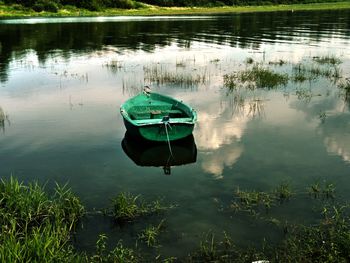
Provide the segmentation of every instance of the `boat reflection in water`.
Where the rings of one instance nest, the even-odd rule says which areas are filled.
[[[197,150],[193,135],[191,135],[183,139],[170,142],[170,149],[168,142],[152,142],[133,137],[127,132],[122,142],[122,147],[124,151],[130,159],[134,161],[136,165],[141,166],[162,167],[165,174],[171,174],[171,166],[176,166],[188,164],[196,162],[197,156]]]

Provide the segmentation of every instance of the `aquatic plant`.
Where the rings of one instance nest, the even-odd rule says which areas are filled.
[[[6,118],[6,116],[2,108],[0,106],[0,122],[4,122]]]
[[[341,73],[339,67],[335,66],[331,67],[325,67],[317,66],[313,64],[309,65],[305,65],[300,63],[295,65],[294,65],[292,69],[292,75],[291,79],[295,82],[303,82],[307,80],[309,81],[317,79],[317,78],[322,77],[332,80],[338,80],[340,77]]]
[[[261,88],[275,88],[279,86],[284,86],[286,85],[288,81],[288,77],[286,74],[282,74],[274,72],[269,69],[260,67],[261,66],[255,65],[251,70],[247,70],[241,73],[240,76],[240,80],[243,82],[255,82],[256,87]]]
[[[315,198],[321,197],[326,198],[335,198],[335,192],[336,188],[334,184],[325,181],[322,185],[318,182],[316,182],[310,185],[307,189],[308,193],[314,197]]]
[[[217,58],[216,59],[210,60],[210,63],[216,64],[221,60]]]
[[[111,72],[116,73],[122,69],[123,67],[124,69],[124,65],[122,61],[114,60],[112,60],[108,62],[103,65],[104,66],[111,71]]]
[[[295,92],[296,95],[299,100],[303,100],[307,102],[310,102],[312,98],[313,97],[315,96],[310,90],[306,89],[297,89]]]
[[[311,194],[315,197],[318,197],[321,192],[321,190],[320,186],[318,182],[314,183],[308,188],[309,195],[310,194]]]
[[[112,216],[118,221],[129,221],[133,220],[138,217],[152,214],[161,212],[169,209],[174,207],[173,205],[167,206],[163,205],[160,200],[156,200],[152,202],[147,203],[142,199],[140,195],[135,196],[129,193],[122,192],[112,199]]]
[[[282,262],[346,262],[350,255],[350,234],[349,216],[345,214],[345,210],[346,206],[332,206],[330,207],[325,207],[322,213],[324,217],[324,219],[320,221],[318,225],[310,226],[303,226],[299,225],[291,227],[286,240],[277,248],[271,249],[273,257],[276,261],[278,258]]]
[[[334,184],[330,183],[325,183],[324,190],[323,188],[323,193],[326,198],[334,198],[336,188],[335,188]]]
[[[350,78],[346,78],[345,81],[343,81],[338,84],[338,88],[342,89],[348,92],[350,92]]]
[[[256,217],[263,222],[271,224],[284,235],[279,243],[267,243],[263,241],[261,245],[249,246],[236,245],[231,237],[225,232],[221,238],[217,238],[216,234],[210,231],[200,241],[198,249],[183,258],[168,257],[163,260],[161,255],[154,256],[145,251],[139,251],[134,248],[128,248],[120,241],[112,250],[107,247],[108,236],[102,233],[96,242],[96,250],[90,254],[75,251],[71,242],[72,231],[78,224],[80,218],[84,215],[85,211],[79,200],[66,185],[62,186],[56,185],[54,194],[50,196],[45,192],[43,187],[36,183],[25,185],[12,177],[7,180],[0,180],[0,262],[124,262],[128,263],[145,262],[172,262],[176,261],[185,262],[248,262],[268,260],[270,262],[346,262],[350,257],[350,221],[348,205],[337,205],[333,202],[322,203],[318,224],[309,225],[294,225],[272,217],[267,220],[262,217]],[[268,207],[276,204],[282,200],[288,200],[294,195],[288,183],[282,183],[270,192],[244,191],[237,189],[236,194],[237,204],[254,209],[259,206]],[[121,199],[128,199],[124,203],[134,205],[133,211],[145,211],[152,213],[163,209],[164,205],[158,200],[148,203],[141,200],[141,196],[134,196],[130,194],[120,193]],[[160,245],[159,236],[163,229],[165,220],[156,225],[147,226],[137,238],[151,248]],[[325,181],[321,183],[317,182],[310,186],[310,192],[326,198],[334,198],[335,188],[334,184]]]
[[[209,230],[200,241],[198,249],[190,254],[186,260],[186,262],[227,262],[225,263],[234,262],[242,263],[245,262],[252,262],[261,259],[263,256],[252,247],[241,249],[237,246],[236,246],[231,237],[229,237],[224,231],[224,236],[223,240],[218,240],[213,232]]]
[[[302,83],[309,79],[310,78],[306,75],[305,71],[295,70],[294,70],[291,78],[293,82],[298,83]]]
[[[182,61],[177,61],[176,59],[176,67],[186,67],[186,65],[185,61],[181,60]]]
[[[255,191],[243,191],[238,188],[235,192],[234,198],[230,205],[230,208],[237,212],[241,211],[242,212],[248,212],[251,214],[256,216],[259,215],[259,210],[264,207],[267,212],[271,207],[281,203],[290,199],[293,193],[288,183],[282,183],[275,189],[269,192]]]
[[[4,133],[5,131],[5,123],[7,122],[8,125],[10,125],[10,122],[9,115],[5,113],[1,106],[0,107],[0,130],[2,129]]]
[[[279,61],[269,61],[269,63],[267,64],[272,65],[276,65],[281,66],[287,63],[287,62],[281,59],[277,60]]]
[[[256,214],[256,210],[261,206],[266,207],[264,208],[269,209],[273,203],[273,194],[268,193],[264,192],[250,191],[243,191],[239,189],[237,189],[235,193],[236,198],[234,198],[239,200],[239,202],[235,201],[235,200],[231,203],[230,207],[236,211],[247,211],[251,213]]]
[[[158,242],[158,237],[161,231],[161,230],[164,226],[164,221],[166,220],[162,220],[157,226],[150,225],[143,230],[139,236],[139,239],[147,244],[148,247],[154,247]]]
[[[95,254],[89,257],[85,255],[84,262],[113,262],[134,263],[139,262],[139,257],[135,252],[134,250],[130,248],[124,247],[121,241],[118,242],[118,243],[113,250],[107,250],[107,243],[108,237],[104,234],[100,234],[98,239],[96,242],[96,249]]]
[[[348,79],[345,79],[345,81],[341,81],[338,85],[338,87],[341,91],[341,94],[344,99],[345,102],[350,103],[350,78],[346,78]]]
[[[275,190],[274,192],[277,199],[282,202],[282,201],[289,200],[293,194],[289,184],[287,183],[281,183]]]
[[[329,55],[325,56],[317,57],[317,56],[312,58],[313,60],[314,61],[320,64],[328,64],[335,65],[340,64],[342,63],[341,59],[333,55]]]
[[[201,84],[206,84],[208,81],[208,77],[206,71],[202,72],[196,71],[198,70],[192,72],[188,71],[172,72],[166,69],[161,65],[155,65],[148,67],[144,67],[144,76],[145,82],[156,83],[157,85],[164,84],[172,84],[181,86],[185,87],[189,87]]]
[[[326,119],[327,115],[326,116],[326,112],[320,112],[319,114],[319,118],[321,121],[321,123],[324,123]]]
[[[347,213],[349,206],[325,206],[322,211],[323,218],[316,224],[311,226],[303,225],[297,225],[287,224],[289,225],[276,224],[284,234],[283,240],[279,243],[273,243],[267,244],[264,240],[260,246],[248,246],[244,247],[236,245],[231,238],[225,234],[223,240],[216,240],[214,234],[210,232],[200,241],[199,248],[189,256],[187,262],[255,262],[253,261],[265,262],[346,262],[350,256],[350,219]]]
[[[233,90],[237,89],[239,87],[238,84],[239,83],[237,75],[234,73],[230,74],[226,74],[223,76],[224,86],[230,90],[232,91]]]
[[[258,88],[264,88],[271,89],[276,88],[279,86],[283,86],[287,85],[289,79],[287,74],[283,74],[274,72],[267,68],[264,68],[258,65],[254,65],[251,69],[248,69],[238,73],[229,74],[225,74],[223,78],[224,80],[224,86],[225,86],[231,89],[237,86],[237,82],[251,89]]]
[[[253,117],[259,116],[259,117],[264,115],[264,101],[261,99],[257,99],[259,98],[255,99],[254,99],[249,102],[249,110],[248,115],[252,116]]]
[[[249,57],[245,60],[246,64],[253,64],[254,61],[253,58]]]

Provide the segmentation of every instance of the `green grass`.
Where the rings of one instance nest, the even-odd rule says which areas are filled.
[[[0,2],[0,17],[35,17],[39,16],[43,17],[56,16],[114,16],[125,15],[129,16],[150,15],[170,15],[193,14],[210,14],[231,13],[254,12],[288,11],[313,10],[323,10],[346,9],[350,9],[350,2],[346,1],[342,2],[322,3],[286,5],[274,5],[252,6],[235,6],[213,7],[186,7],[182,8],[176,7],[160,7],[147,5],[139,9],[132,9],[128,10],[122,9],[108,8],[101,11],[90,11],[68,6],[63,9],[60,9],[57,13],[43,12],[38,13],[30,9],[22,8],[18,6],[6,6]]]
[[[119,242],[115,248],[111,250],[106,251],[106,236],[101,235],[96,244],[96,252],[92,256],[85,253],[79,253],[73,248],[71,239],[80,220],[85,215],[85,210],[80,201],[66,185],[62,186],[56,185],[55,192],[51,197],[45,192],[43,187],[36,183],[32,183],[25,185],[12,177],[8,180],[1,180],[0,185],[0,262],[12,262],[10,263],[32,262],[139,262],[136,254],[132,249],[126,248]]]
[[[108,250],[107,247],[107,243],[108,237],[104,234],[100,234],[98,239],[96,243],[96,249],[95,254],[89,257],[85,255],[84,262],[105,262],[128,263],[135,263],[140,261],[138,256],[133,249],[125,247],[124,246],[120,240],[113,250]]]
[[[158,242],[158,238],[162,229],[164,228],[164,220],[162,220],[159,224],[155,226],[153,225],[148,226],[143,230],[139,236],[139,239],[145,243],[146,243],[148,247],[152,247],[156,246]]]
[[[292,197],[293,193],[288,183],[283,183],[279,185],[274,189],[270,192],[254,191],[246,191],[237,189],[234,194],[234,198],[230,204],[230,208],[237,212],[248,212],[254,215],[258,215],[263,208],[267,211],[267,210],[276,205],[288,200]]]
[[[312,184],[307,188],[308,193],[315,198],[320,198],[318,197],[327,198],[335,198],[335,191],[336,189],[334,184],[333,183],[323,182],[323,184],[320,183],[320,182],[316,182]]]
[[[240,73],[226,74],[224,76],[224,85],[230,89],[234,89],[237,87],[237,83],[243,85],[251,89],[259,88],[263,88],[272,89],[282,86],[286,86],[288,82],[289,78],[287,74],[283,74],[279,73],[273,71],[268,68],[265,68],[256,64],[252,68],[239,72]]]
[[[156,200],[148,203],[143,200],[141,196],[122,192],[112,199],[112,209],[111,213],[115,220],[119,222],[123,222],[130,221],[134,220],[139,217],[157,213],[167,210],[175,206],[166,206],[162,204],[160,200]]]
[[[0,244],[0,262],[67,262],[73,259],[74,253],[69,244],[71,231],[73,231],[80,219],[84,214],[84,209],[79,200],[66,186],[56,186],[55,195],[51,198],[45,193],[44,188],[36,183],[31,183],[27,187],[12,177],[8,180],[1,180],[0,185],[0,223],[1,227]]]

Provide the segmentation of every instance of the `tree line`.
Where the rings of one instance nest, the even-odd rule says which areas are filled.
[[[5,4],[16,4],[28,8],[30,8],[37,12],[46,11],[56,12],[60,9],[67,5],[90,10],[91,11],[97,11],[106,8],[120,8],[124,9],[141,8],[145,4],[170,7],[191,7],[200,6],[204,7],[227,6],[261,5],[274,4],[288,4],[309,3],[332,2],[338,2],[342,0],[137,0],[139,1],[131,0],[3,0]]]

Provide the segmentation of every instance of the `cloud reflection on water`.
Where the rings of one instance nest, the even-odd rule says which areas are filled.
[[[210,107],[205,111],[200,111],[198,114],[199,121],[195,130],[197,148],[203,153],[201,160],[201,166],[204,171],[213,175],[217,179],[221,179],[225,167],[232,167],[236,162],[243,152],[244,148],[241,141],[247,126],[247,124],[254,116],[249,102],[244,104],[237,110],[228,99],[230,98],[224,98],[219,107],[214,104],[217,107]]]
[[[346,162],[350,162],[350,113],[343,113],[327,117],[325,123],[321,124],[319,127],[321,133],[324,137],[324,143],[327,150],[330,154],[334,154],[339,156]]]

